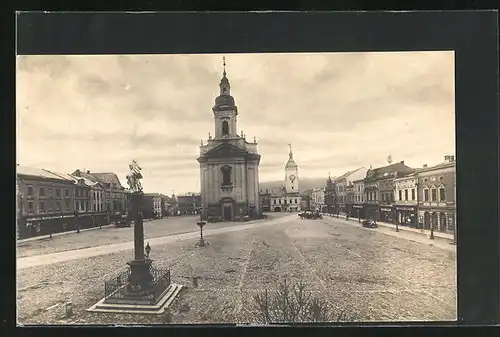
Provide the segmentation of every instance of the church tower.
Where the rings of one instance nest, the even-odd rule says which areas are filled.
[[[215,99],[215,104],[212,108],[214,121],[214,137],[210,133],[206,145],[202,140],[200,146],[200,155],[197,159],[200,165],[201,201],[204,217],[216,221],[232,221],[245,217],[254,218],[260,213],[259,178],[259,165],[261,157],[257,149],[257,142],[255,137],[250,142],[242,131],[238,136],[237,123],[238,110],[234,99],[231,95],[231,88],[226,72],[226,65],[225,58],[223,58],[223,75],[219,85],[219,94]]]
[[[215,129],[215,139],[226,139],[237,138],[238,134],[237,125],[237,119],[238,111],[233,97],[231,96],[230,91],[231,87],[228,79],[226,75],[226,69],[225,56],[223,59],[223,76],[219,84],[220,92],[219,96],[215,100],[215,104],[213,108]]]
[[[285,166],[285,170],[286,192],[288,194],[295,193],[299,193],[299,186],[298,167],[295,161],[294,161],[291,143],[289,145],[289,159]]]

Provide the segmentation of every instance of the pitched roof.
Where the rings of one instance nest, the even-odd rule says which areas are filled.
[[[17,175],[31,176],[34,177],[45,179],[51,179],[69,181],[73,182],[74,180],[70,178],[60,176],[48,170],[28,167],[24,166],[19,166],[19,165],[16,167],[16,171]]]
[[[404,162],[398,162],[393,164],[373,169],[370,171],[374,172],[372,177],[368,178],[368,174],[370,170],[367,171],[367,178],[371,180],[374,179],[379,179],[389,175],[389,174],[393,174],[397,172],[400,173],[410,173],[414,172],[414,169],[404,164]]]
[[[118,177],[115,173],[107,172],[103,173],[96,173],[84,174],[87,176],[92,176],[98,181],[102,183],[115,183],[120,186],[122,186],[120,181]]]

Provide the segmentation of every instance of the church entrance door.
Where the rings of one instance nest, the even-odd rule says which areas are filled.
[[[230,205],[224,205],[223,207],[223,211],[224,221],[231,221],[232,219],[232,206]]]

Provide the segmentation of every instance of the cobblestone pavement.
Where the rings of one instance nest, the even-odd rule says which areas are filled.
[[[97,229],[90,231],[80,232],[79,234],[73,233],[59,236],[55,236],[51,239],[43,239],[18,243],[17,258],[47,254],[73,250],[89,248],[120,243],[133,242],[133,227],[118,228],[112,227]],[[200,220],[198,216],[178,216],[144,222],[145,240],[153,238],[192,232],[200,232],[196,222]],[[249,222],[230,222],[210,223],[204,228],[209,229],[221,228],[238,225],[245,225],[256,221]],[[279,218],[289,214],[283,213],[269,214],[269,220]]]
[[[285,277],[292,282],[300,279],[308,283],[310,290],[320,294],[338,309],[355,312],[361,321],[456,320],[456,257],[455,252],[347,224],[334,219],[304,220],[289,217],[290,221],[251,229],[219,233],[206,237],[211,246],[195,249],[196,238],[155,246],[151,256],[159,267],[171,267],[172,281],[188,286],[171,307],[172,323],[193,323],[252,322],[255,314],[252,295],[275,285]],[[103,297],[104,281],[119,272],[132,257],[132,250],[126,250],[106,255],[17,270],[18,304],[18,320],[20,324],[163,324],[168,322],[166,316],[156,316],[90,313],[85,310]],[[63,320],[64,304],[72,300],[74,317]],[[200,277],[196,289],[190,284],[193,276]]]

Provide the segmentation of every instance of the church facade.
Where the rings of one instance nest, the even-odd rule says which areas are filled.
[[[280,212],[284,211],[291,212],[296,212],[301,211],[301,197],[299,191],[299,183],[298,166],[294,159],[291,144],[289,144],[290,149],[289,158],[285,166],[285,183],[279,191],[271,191],[270,202],[271,203],[270,208],[272,212]]]
[[[214,136],[210,135],[206,144],[202,142],[200,146],[200,155],[197,159],[200,165],[201,199],[202,207],[205,217],[214,217],[224,221],[233,221],[244,215],[252,217],[261,214],[259,196],[259,166],[261,157],[257,149],[257,143],[255,137],[252,142],[247,141],[246,136],[242,131],[238,134],[237,122],[238,110],[234,99],[230,93],[230,84],[226,75],[225,60],[223,75],[219,85],[220,93],[215,100],[215,104],[212,109],[214,118]]]

